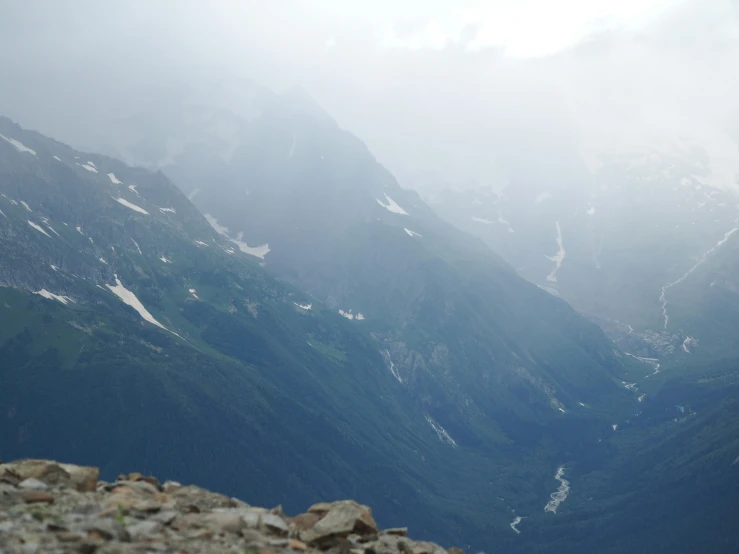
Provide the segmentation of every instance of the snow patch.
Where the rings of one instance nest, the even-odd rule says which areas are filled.
[[[268,242],[260,246],[250,247],[247,243],[243,241],[243,232],[238,233],[236,240],[228,235],[229,229],[224,226],[219,224],[216,218],[209,214],[204,214],[204,216],[216,232],[227,238],[230,241],[237,245],[242,252],[264,259],[265,255],[270,252]]]
[[[561,266],[566,254],[563,244],[563,240],[562,233],[559,221],[557,221],[556,224],[557,236],[558,252],[553,256],[545,256],[557,265],[547,277],[547,281],[553,282],[557,282],[556,275]]]
[[[33,293],[41,296],[47,299],[56,300],[60,302],[65,305],[69,302],[74,302],[74,300],[67,296],[58,295],[51,293],[45,289],[41,289],[41,290]]]
[[[384,192],[384,196],[388,204],[383,203],[381,200],[377,199],[376,200],[378,204],[386,209],[391,212],[402,215],[408,215],[408,213],[403,209],[391,198]]]
[[[131,239],[132,241],[136,247],[139,254],[142,255],[142,252],[139,246],[136,241],[132,238]]]
[[[121,300],[126,304],[131,307],[146,321],[158,327],[166,330],[166,328],[153,317],[140,302],[134,293],[124,287],[116,274],[115,277],[115,287],[106,283],[106,287]]]
[[[471,216],[471,220],[475,222],[486,224],[492,224],[495,223],[491,220],[484,218],[473,216]]]
[[[638,402],[642,402],[646,395],[647,394],[642,394],[637,398]]]
[[[199,298],[196,293],[196,289],[190,287],[189,292],[194,298],[199,299]]]
[[[35,223],[29,220],[28,219],[28,224],[33,228],[38,231],[42,233],[49,238],[52,238],[44,229]]]
[[[295,303],[294,301],[294,305],[299,308],[305,310],[311,310],[312,308],[312,304],[305,304]]]
[[[62,161],[58,156],[54,155],[53,158],[54,159],[60,162],[62,162]]]
[[[54,265],[50,265],[51,269],[55,271],[58,271],[58,267]]]
[[[516,516],[512,522],[510,523],[510,527],[518,534],[522,533],[521,532],[518,528],[517,530],[517,525],[521,522],[523,518],[520,516]]]
[[[422,237],[424,236],[420,234],[410,230],[406,228],[404,228],[404,231],[411,237],[415,236],[423,238]]]
[[[130,190],[136,194],[137,196],[141,197],[141,196],[136,189],[136,186],[138,185],[129,185],[128,188]]]
[[[88,161],[87,163],[83,164],[81,164],[77,163],[78,166],[82,167],[87,170],[94,173],[98,173],[97,169],[96,169],[92,163]]]
[[[360,312],[359,311],[356,315],[352,313],[352,310],[346,311],[340,309],[339,308],[338,313],[344,317],[350,320],[359,320],[357,321],[365,320],[365,316]]]
[[[208,244],[206,243],[198,240],[194,243],[200,246],[206,246],[207,248]]]
[[[77,226],[76,229],[78,232],[84,236],[84,233],[82,231],[80,226]]]
[[[269,249],[268,243],[258,246],[250,247],[247,243],[243,241],[243,232],[239,232],[236,239],[230,239],[233,243],[237,245],[242,252],[249,254],[262,259],[270,252],[270,247]]]
[[[176,213],[176,210],[172,208],[157,208],[163,213]]]
[[[209,223],[217,233],[227,236],[229,231],[227,227],[220,225],[215,217],[207,213],[203,215]]]
[[[29,212],[32,212],[32,210],[26,202],[21,200],[20,202],[23,207]]]
[[[163,256],[162,255],[159,259],[164,263],[171,263],[171,261],[165,257]]]
[[[425,418],[434,431],[436,432],[437,436],[441,442],[448,444],[457,449],[457,444],[454,440],[445,429],[431,418],[430,416],[426,415]]]
[[[24,145],[19,141],[15,139],[7,137],[1,134],[0,133],[0,138],[1,138],[13,145],[19,152],[32,154],[33,156],[37,155],[35,150],[29,148]]]
[[[614,432],[617,430],[618,427],[618,424],[614,424],[613,423],[612,428]]]
[[[101,257],[99,257],[98,260],[105,265],[108,265],[106,261]]]
[[[134,211],[141,213],[145,215],[150,215],[147,211],[140,207],[122,198],[114,198],[117,202],[126,207]]]
[[[117,178],[113,172],[107,174],[108,177],[112,183],[118,185],[123,183],[118,179]]]
[[[551,512],[556,514],[557,509],[561,503],[565,501],[570,491],[570,482],[564,478],[565,470],[565,466],[560,466],[557,470],[554,478],[560,482],[560,485],[557,491],[551,493],[549,501],[544,508],[544,512]]]

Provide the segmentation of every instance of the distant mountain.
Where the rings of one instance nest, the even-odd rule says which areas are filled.
[[[181,187],[224,239],[262,259],[265,268],[302,289],[339,315],[371,341],[383,358],[387,375],[393,378],[451,451],[478,451],[498,468],[490,482],[498,497],[484,501],[487,511],[499,502],[508,514],[525,512],[530,524],[551,512],[544,511],[559,466],[586,456],[605,462],[595,451],[605,446],[614,424],[637,411],[637,393],[624,385],[652,372],[652,367],[621,355],[594,325],[579,317],[565,302],[526,282],[481,242],[443,222],[415,193],[401,188],[362,143],[322,113],[307,112],[287,98],[275,96],[258,116],[248,119],[230,115],[234,131],[228,157],[224,155],[210,119],[193,116],[208,110],[183,106],[179,121],[188,123],[187,137],[180,133],[180,124],[163,131],[154,150],[164,152],[168,143],[181,145],[169,155],[145,156]],[[516,460],[529,459],[536,452],[536,490],[549,492],[531,494],[531,508],[511,505],[511,497],[522,498],[523,476],[511,478],[509,471]],[[124,122],[133,141],[121,146],[121,151],[135,152],[152,134],[144,113]],[[508,525],[516,516],[505,519],[500,534],[515,534]]]
[[[430,199],[435,210],[451,223],[480,237],[517,269],[520,275],[568,302],[600,324],[627,351],[640,356],[668,359],[687,355],[692,344],[694,351],[719,355],[727,344],[699,321],[703,295],[714,295],[720,289],[729,294],[732,287],[722,288],[721,279],[712,279],[695,291],[696,277],[713,264],[732,258],[731,244],[738,237],[739,198],[729,182],[724,190],[707,185],[710,168],[698,149],[669,154],[664,152],[612,159],[593,174],[591,181],[568,185],[544,180],[529,187],[509,187],[498,195],[484,189],[446,190]],[[689,314],[682,298],[688,294],[696,301]],[[712,281],[719,289],[708,290]]]
[[[204,109],[183,108],[179,121],[189,122],[187,137],[175,125],[162,135],[157,151],[169,144],[182,144],[180,150],[159,158],[157,165],[178,184],[221,234],[246,252],[262,257],[266,268],[303,289],[349,319],[375,340],[385,357],[387,368],[447,430],[455,428],[459,437],[499,441],[506,433],[497,417],[511,411],[530,421],[546,421],[558,414],[581,410],[580,401],[595,405],[621,402],[619,379],[634,368],[616,353],[599,330],[576,315],[566,304],[527,283],[482,243],[444,223],[415,193],[402,189],[391,175],[377,163],[363,143],[340,128],[322,112],[276,95],[259,116],[248,120],[232,116],[232,147],[225,158],[214,134],[214,120],[191,115]],[[495,422],[496,432],[486,437],[469,422],[481,417]],[[137,132],[142,139],[153,136],[144,125]],[[140,141],[124,146],[128,152],[139,149]],[[130,121],[149,121],[140,114]],[[530,399],[521,405],[521,394]]]

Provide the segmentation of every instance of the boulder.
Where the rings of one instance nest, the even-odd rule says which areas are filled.
[[[62,464],[47,460],[26,459],[0,465],[0,478],[9,481],[16,477],[20,480],[17,484],[31,478],[38,480],[49,486],[59,485],[68,487],[72,487],[81,492],[95,492],[99,475],[99,469],[94,467],[78,466],[71,464]]]
[[[214,512],[205,515],[203,518],[203,522],[210,528],[216,531],[227,533],[239,533],[246,525],[246,524],[239,513],[231,512]]]
[[[351,534],[363,535],[376,534],[378,529],[369,507],[361,505],[353,501],[348,500],[332,503],[328,511],[312,528],[301,533],[300,538],[307,543],[316,545],[338,537],[344,538]]]

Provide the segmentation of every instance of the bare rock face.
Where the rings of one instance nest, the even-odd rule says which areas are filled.
[[[43,460],[22,460],[0,464],[0,552],[9,554],[39,552],[56,554],[85,552],[108,553],[161,552],[202,554],[207,553],[220,554],[252,551],[258,554],[317,553],[325,550],[333,554],[465,554],[458,549],[445,550],[435,543],[409,541],[406,528],[378,529],[370,508],[351,500],[313,504],[305,513],[292,518],[285,516],[280,508],[269,509],[251,506],[243,501],[197,487],[169,481],[160,484],[159,480],[136,473],[121,476],[113,483],[98,481],[99,469]]]

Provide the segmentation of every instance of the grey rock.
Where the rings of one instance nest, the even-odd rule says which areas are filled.
[[[254,547],[259,547],[267,545],[267,538],[255,529],[244,528],[241,532],[243,538],[248,545]]]
[[[0,533],[10,533],[16,525],[13,522],[9,521],[3,521],[5,522],[0,522]]]
[[[158,522],[150,520],[144,520],[127,527],[126,530],[129,534],[132,540],[136,541],[151,537],[159,533],[163,530],[163,525]]]
[[[283,518],[277,515],[268,513],[266,514],[262,514],[262,522],[267,531],[282,536],[287,536],[289,529],[287,524]]]
[[[239,533],[247,525],[239,513],[231,512],[214,512],[204,516],[202,519],[206,526],[216,531],[230,533]]]
[[[301,539],[308,543],[319,543],[334,537],[346,537],[351,534],[365,535],[378,533],[377,526],[372,516],[370,508],[361,505],[353,501],[343,501],[334,503],[324,517],[315,524],[313,528],[301,533]]]
[[[130,536],[122,524],[115,520],[101,518],[97,518],[87,522],[82,526],[83,529],[91,533],[97,533],[105,540],[117,540],[122,542],[126,542],[130,541]]]
[[[118,486],[122,486],[120,485],[128,486],[138,491],[153,495],[159,492],[157,488],[149,482],[145,481],[118,481],[113,485]]]
[[[178,512],[171,510],[166,511],[161,511],[155,515],[151,516],[150,520],[155,521],[164,525],[168,525],[178,516]]]
[[[35,478],[31,477],[24,480],[18,484],[18,488],[22,489],[31,490],[48,490],[49,487],[43,482]]]
[[[283,518],[278,515],[263,511],[259,511],[252,509],[245,510],[239,509],[242,519],[247,527],[251,529],[257,529],[272,534],[280,536],[287,536],[289,532],[289,527]]]
[[[57,462],[46,460],[27,459],[0,465],[0,474],[17,475],[22,481],[32,477],[50,485],[70,485],[82,492],[91,492],[96,490],[99,474],[98,468],[73,465],[71,464],[58,464]]]
[[[165,481],[163,485],[162,486],[163,491],[166,493],[171,493],[182,487],[182,484],[176,481]]]

